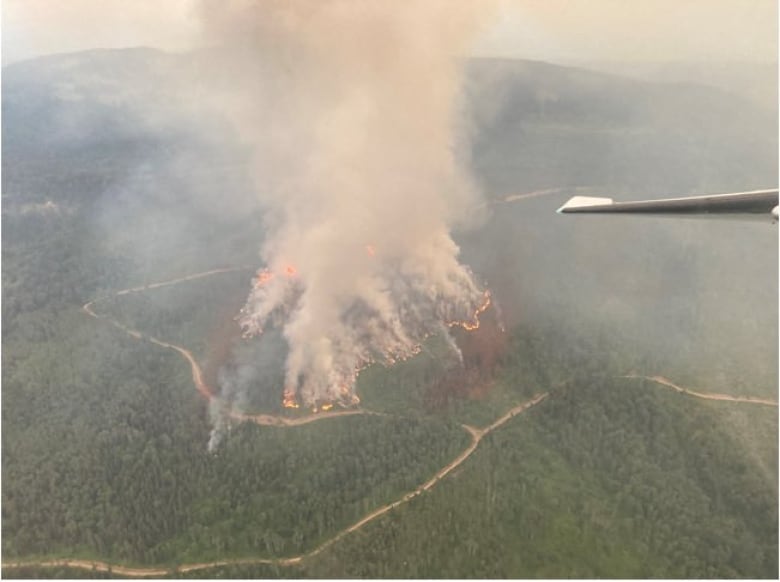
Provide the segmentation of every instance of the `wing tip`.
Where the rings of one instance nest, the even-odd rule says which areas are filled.
[[[581,211],[588,208],[595,207],[608,206],[614,203],[613,198],[600,197],[574,196],[567,201],[564,205],[557,209],[556,213],[568,213]]]

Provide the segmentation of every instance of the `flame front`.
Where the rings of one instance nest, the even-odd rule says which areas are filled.
[[[291,409],[296,409],[300,407],[297,401],[295,394],[291,391],[285,389],[283,396],[283,407]]]
[[[346,406],[356,406],[360,401],[353,391],[361,370],[376,362],[389,366],[418,355],[425,340],[435,334],[448,334],[448,327],[459,326],[470,332],[480,327],[479,317],[491,304],[490,292],[477,287],[470,272],[456,263],[452,264],[449,277],[439,287],[426,282],[424,270],[417,274],[406,265],[388,265],[391,259],[377,256],[373,245],[366,245],[366,252],[374,259],[372,276],[354,291],[345,288],[337,273],[333,278],[333,284],[341,289],[342,300],[338,311],[330,311],[327,320],[325,314],[315,311],[320,319],[331,323],[303,341],[298,334],[310,321],[311,315],[301,316],[306,309],[315,309],[308,292],[308,273],[301,273],[291,264],[283,263],[273,270],[258,270],[248,302],[237,317],[246,339],[261,334],[266,325],[280,326],[290,350],[286,362],[286,387],[282,401],[283,407],[328,410],[336,403]],[[450,338],[448,343],[457,351],[454,341]]]
[[[260,287],[268,283],[273,277],[273,273],[266,269],[257,270],[256,277],[254,280],[254,288]]]
[[[455,326],[459,326],[468,331],[473,331],[479,328],[480,324],[479,316],[489,308],[491,304],[491,298],[489,290],[485,290],[483,297],[483,302],[475,311],[470,321],[455,321],[448,324],[450,327]]]

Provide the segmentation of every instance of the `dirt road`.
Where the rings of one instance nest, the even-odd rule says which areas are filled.
[[[487,427],[479,428],[468,425],[461,425],[471,436],[471,442],[457,457],[438,471],[427,481],[398,499],[374,510],[307,553],[292,557],[271,559],[265,558],[250,558],[186,564],[173,569],[132,567],[113,565],[104,562],[72,559],[64,559],[33,562],[9,562],[1,564],[3,568],[38,567],[68,567],[108,572],[130,577],[159,577],[175,572],[189,572],[230,565],[267,565],[290,566],[317,555],[343,538],[397,507],[432,489],[473,454],[484,437],[518,415],[541,402],[549,395],[543,393],[510,409]],[[191,367],[193,381],[199,393],[209,401],[216,397],[204,381],[201,369],[191,352],[185,348],[148,336],[127,327],[107,316],[96,314],[92,308],[94,300],[83,305],[83,310],[92,317],[105,320],[137,339],[149,341],[161,347],[174,350],[187,360]],[[232,417],[240,421],[248,421],[271,426],[298,426],[321,419],[360,414],[383,414],[359,409],[339,411],[331,411],[294,418],[262,414],[252,415],[232,412]],[[662,376],[649,377],[636,375],[622,377],[649,380],[666,387],[698,398],[773,406],[778,406],[777,402],[766,399],[697,392],[679,386]],[[239,270],[239,268],[228,268],[209,271],[160,283],[119,291],[120,295],[187,281],[215,274]],[[545,192],[531,194],[540,196]]]
[[[547,397],[549,393],[542,393],[510,410],[486,428],[481,429],[467,425],[460,425],[472,436],[472,442],[452,461],[441,469],[430,479],[417,488],[391,503],[381,507],[366,515],[360,520],[339,533],[302,557],[308,558],[318,554],[347,535],[359,529],[375,519],[425,492],[430,490],[474,453],[483,437],[498,428],[510,419],[537,404]]]
[[[452,461],[439,470],[434,476],[414,490],[395,501],[376,509],[309,552],[294,557],[271,559],[264,558],[225,560],[179,565],[174,571],[189,572],[230,565],[259,565],[263,564],[285,566],[293,565],[320,553],[341,539],[395,508],[430,490],[474,453],[482,438],[505,423],[516,415],[541,402],[549,393],[543,393],[526,402],[512,408],[487,427],[481,429],[468,425],[461,425],[471,436],[471,443]],[[10,562],[2,564],[2,568],[39,567],[68,567],[108,572],[130,577],[158,577],[172,573],[175,569],[131,567],[109,564],[105,562],[74,559],[60,559],[35,562]],[[201,395],[209,401],[216,397],[204,380],[202,370],[191,352],[183,347],[148,336],[126,326],[109,316],[97,314],[92,307],[96,299],[83,305],[82,309],[88,315],[97,319],[103,319],[138,340],[146,340],[160,347],[174,350],[187,360],[191,368],[193,382]],[[232,412],[231,417],[240,421],[249,421],[268,426],[298,426],[327,418],[360,414],[385,415],[380,413],[358,409],[338,411],[328,411],[296,418],[259,414],[252,415]],[[236,271],[241,268],[224,268],[191,275],[163,282],[121,290],[115,295],[121,295],[174,284],[220,273]]]
[[[634,374],[623,376],[623,378],[648,380],[682,393],[699,398],[709,400],[725,401],[739,403],[753,404],[778,407],[778,402],[773,400],[749,396],[738,396],[716,393],[708,393],[700,392],[688,389],[675,384],[670,380],[662,376],[643,376]]]
[[[46,568],[65,567],[76,568],[86,570],[94,570],[100,572],[109,572],[130,577],[160,577],[170,573],[171,569],[159,568],[134,568],[117,565],[112,565],[104,562],[73,559],[60,559],[58,560],[50,560],[38,562],[10,562],[2,564],[2,568],[14,569],[33,566]]]
[[[65,559],[34,562],[9,562],[1,564],[3,568],[39,567],[68,567],[105,572],[109,572],[130,577],[159,577],[176,572],[189,572],[230,565],[264,565],[291,566],[317,555],[343,538],[397,507],[410,501],[424,492],[432,489],[473,454],[484,437],[504,424],[512,418],[543,401],[549,393],[542,393],[529,400],[514,407],[488,426],[482,429],[467,425],[461,425],[472,437],[471,442],[455,459],[442,468],[432,477],[414,490],[405,494],[397,500],[376,509],[353,524],[344,529],[309,552],[292,557],[272,559],[264,558],[249,558],[186,564],[171,569],[159,568],[127,567],[119,565],[112,565],[104,562],[72,559]]]
[[[139,331],[128,327],[108,316],[97,314],[92,307],[97,300],[93,300],[82,305],[82,310],[91,317],[104,320],[121,330],[135,339],[148,341],[160,347],[173,350],[180,354],[190,365],[193,382],[198,392],[208,401],[218,398],[204,380],[202,370],[191,351],[183,347],[146,335]],[[259,425],[270,426],[298,426],[330,418],[363,414],[382,415],[360,408],[345,410],[327,411],[290,418],[282,416],[265,414],[247,414],[231,410],[228,414],[233,420],[252,422]],[[230,267],[207,271],[158,283],[121,290],[114,294],[118,296],[176,284],[222,273],[234,272],[249,269],[245,267]]]
[[[148,290],[176,284],[223,273],[245,271],[251,271],[252,267],[226,267],[189,275],[178,278],[136,287],[125,289],[118,292],[115,295],[119,296],[137,292],[142,292]]]

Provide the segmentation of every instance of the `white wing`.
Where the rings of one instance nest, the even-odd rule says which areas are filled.
[[[778,189],[690,197],[624,202],[615,202],[610,198],[598,198],[578,196],[572,198],[558,209],[557,213],[626,213],[662,216],[679,216],[717,218],[758,219],[765,220],[769,219],[776,224],[778,217]]]

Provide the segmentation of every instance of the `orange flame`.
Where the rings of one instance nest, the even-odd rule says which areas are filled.
[[[475,311],[470,321],[453,321],[448,323],[448,327],[452,327],[458,325],[462,327],[467,331],[472,331],[478,329],[480,325],[479,316],[485,311],[486,311],[491,304],[490,290],[486,290],[483,295],[483,302]]]
[[[473,331],[480,327],[479,316],[491,306],[491,295],[489,289],[484,291],[482,303],[476,308],[470,320],[462,321],[455,320],[446,323],[448,327],[460,326],[467,331]],[[395,356],[389,354],[385,355],[385,365],[388,366],[415,356],[422,351],[422,345],[416,345],[410,349],[408,353]],[[360,404],[361,400],[357,395],[351,393],[350,384],[343,384],[339,389],[341,398],[339,402],[342,406],[349,399],[349,405],[356,406]],[[282,403],[285,408],[294,409],[301,408],[292,389],[285,389]],[[312,413],[330,411],[335,405],[331,402],[312,407]],[[266,271],[258,272],[257,283],[262,284],[271,279],[272,275]],[[373,359],[356,368],[352,379],[353,383],[361,371],[373,363]],[[288,265],[285,269],[285,274],[290,277],[294,276],[298,273],[294,266]],[[366,249],[370,256],[374,256],[375,251],[373,246],[367,244]],[[423,337],[423,342],[428,336]],[[502,330],[504,326],[500,324]]]
[[[297,275],[298,272],[296,268],[292,265],[287,265],[285,268],[285,275],[289,277],[293,277]]]
[[[273,273],[272,273],[266,269],[262,269],[257,272],[257,275],[254,281],[254,286],[259,287],[264,285],[270,281],[273,277]]]
[[[286,408],[296,409],[300,407],[293,393],[289,391],[285,391],[283,395],[283,406]]]

